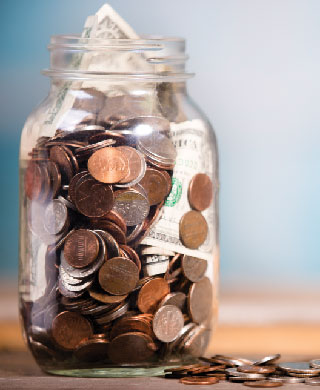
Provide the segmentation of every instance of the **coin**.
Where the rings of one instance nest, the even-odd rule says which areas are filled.
[[[273,364],[281,358],[281,355],[279,354],[273,354],[275,355],[267,356],[259,360],[254,362],[253,365],[268,365]]]
[[[69,184],[68,190],[68,194],[70,198],[71,202],[75,204],[76,194],[75,196],[76,185],[77,183],[80,179],[81,178],[88,175],[90,173],[87,171],[82,171],[74,175]]]
[[[111,186],[106,185],[98,182],[92,178],[87,176],[83,176],[78,180],[75,191],[75,204],[78,210],[84,215],[88,217],[101,217],[105,215],[112,209],[113,203],[113,192]]]
[[[70,222],[69,219],[68,210],[66,206],[59,200],[55,199],[47,205],[44,215],[44,226],[48,233],[56,235],[64,231],[68,228]]]
[[[151,337],[144,333],[138,332],[129,332],[120,335],[114,338],[109,345],[109,356],[113,363],[119,364],[120,363],[135,363],[148,362],[154,356],[154,350],[150,347],[153,343]]]
[[[272,366],[266,366],[248,365],[244,365],[239,367],[238,367],[237,371],[239,372],[246,373],[252,373],[269,374],[274,373],[276,370],[276,368]]]
[[[202,211],[208,208],[212,202],[213,194],[213,187],[212,182],[209,176],[203,173],[199,173],[194,176],[193,177],[190,182],[188,192],[188,197],[191,207],[198,211]]]
[[[153,331],[152,329],[151,322],[147,320],[141,314],[136,316],[122,317],[115,323],[112,329],[110,334],[110,338],[113,339],[119,335],[124,333],[133,332],[140,332],[149,335],[150,337],[154,337]]]
[[[166,165],[174,164],[176,159],[177,153],[173,144],[171,140],[165,135],[157,131],[153,131],[147,134],[140,137],[137,144],[137,148],[150,159],[160,163]]]
[[[200,212],[194,211],[192,210],[183,215],[180,221],[179,226],[180,239],[185,246],[191,249],[196,249],[204,243],[207,237],[208,231],[208,227],[207,223],[205,219]]]
[[[182,329],[184,325],[184,320],[183,315],[181,311],[178,307],[171,305],[166,305],[161,307],[155,312],[153,320],[153,330],[157,338],[161,341],[166,343],[171,342],[177,338]]]
[[[271,388],[283,386],[281,382],[276,382],[265,380],[260,381],[259,379],[259,381],[249,382],[244,382],[243,384],[246,386],[256,388]]]
[[[96,259],[98,255],[99,251],[99,241],[97,237],[94,233],[89,230],[84,229],[75,230],[66,240],[64,246],[64,254],[65,258],[70,265],[75,268],[83,268],[88,266],[93,263]]]
[[[314,359],[309,362],[310,366],[310,367],[315,368],[319,368],[320,370],[320,359]]]
[[[143,313],[154,313],[157,307],[161,301],[170,291],[168,283],[162,278],[154,278],[146,282],[141,288],[139,292],[138,297],[137,303],[139,310]]]
[[[93,338],[82,341],[74,352],[75,357],[79,360],[85,362],[94,362],[103,361],[108,358],[108,349],[109,341],[106,339],[100,338]]]
[[[148,199],[137,191],[130,189],[115,192],[115,199],[114,203],[113,210],[114,211],[122,216],[128,226],[133,226],[138,225],[143,222],[149,213],[150,207]]]
[[[190,377],[184,377],[179,379],[179,382],[188,385],[211,385],[215,384],[219,382],[219,380],[218,378],[210,377],[192,377],[188,376]]]
[[[100,182],[105,183],[116,183],[123,179],[128,175],[129,169],[129,163],[127,157],[122,152],[115,148],[108,147],[99,150],[93,153],[93,155],[89,158],[88,163],[88,170],[94,178]]]
[[[109,293],[115,295],[124,295],[128,293],[134,289],[138,281],[139,277],[139,272],[137,267],[133,261],[120,257],[109,259],[100,269],[99,272],[99,283],[102,288]]]
[[[210,281],[206,276],[199,282],[195,283],[191,285],[188,296],[188,310],[189,314],[192,319],[192,321],[199,324],[206,320],[209,316],[211,312],[212,300],[212,286]]]
[[[279,364],[280,369],[281,369],[289,373],[305,375],[313,375],[315,376],[320,374],[320,367],[319,369],[315,368],[311,368],[309,363],[307,362],[286,362],[288,363],[283,363]]]
[[[141,172],[145,167],[145,162],[143,156],[135,149],[131,147],[127,146],[120,146],[116,149],[125,155],[127,159],[129,164],[128,167],[128,172],[126,176],[120,180],[119,179],[119,183],[128,183],[132,182],[138,178],[141,174]]]
[[[48,171],[50,177],[51,189],[51,197],[52,199],[56,198],[60,190],[61,186],[61,175],[57,164],[49,160],[45,162],[45,165]]]
[[[165,199],[168,194],[170,190],[167,179],[164,174],[160,171],[156,169],[152,168],[147,168],[146,172],[143,178],[140,183],[144,188],[146,190],[148,198],[150,205],[155,205],[161,203]]]
[[[163,299],[159,305],[159,307],[161,307],[165,305],[173,305],[177,307],[181,310],[183,311],[185,307],[186,303],[186,295],[182,292],[172,292],[174,293],[170,293],[164,298]]]
[[[305,380],[305,384],[307,385],[316,386],[320,386],[320,378],[308,378]]]
[[[53,146],[50,150],[50,160],[56,163],[58,166],[64,182],[68,182],[72,179],[74,172],[74,168],[70,157],[67,152],[67,148],[59,146]]]
[[[24,186],[26,195],[30,200],[34,200],[39,199],[40,196],[42,191],[42,180],[41,169],[38,163],[31,161],[30,161],[26,170],[24,178]]]
[[[125,221],[122,216],[113,210],[112,209],[109,213],[104,216],[105,219],[114,223],[119,226],[119,227],[126,235],[127,231],[127,226]]]
[[[80,343],[83,340],[90,337],[93,333],[92,327],[90,323],[87,319],[80,315],[76,313],[72,312],[64,311],[54,318],[52,325],[52,335],[56,343],[62,348],[68,350],[72,350],[76,348]]]
[[[91,297],[100,302],[105,303],[113,304],[122,302],[123,301],[127,298],[128,295],[127,294],[123,295],[110,295],[108,294],[104,291],[99,289],[95,286],[93,289],[92,286],[89,290],[89,293]]]
[[[186,336],[183,340],[182,345],[182,350],[189,355],[194,357],[198,357],[203,355],[208,345],[210,337],[210,330],[205,327],[205,326],[201,325],[193,328],[191,330]]]
[[[208,264],[206,260],[186,255],[184,255],[181,261],[182,271],[185,277],[192,282],[197,282],[201,280],[204,276],[206,272]]]
[[[270,376],[269,378],[268,376],[268,380],[275,382],[279,382],[292,384],[299,383],[304,383],[305,381],[305,379],[304,378],[288,377],[275,376],[275,377]]]

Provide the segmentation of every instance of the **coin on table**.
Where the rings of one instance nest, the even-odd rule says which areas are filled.
[[[192,321],[199,324],[206,320],[210,315],[212,308],[212,285],[210,281],[206,276],[201,281],[193,284],[190,288],[188,295],[188,310],[189,314],[192,319]]]
[[[273,373],[276,371],[276,367],[272,366],[266,366],[248,365],[244,365],[237,368],[238,372],[246,373],[250,373],[269,374]]]
[[[56,343],[61,347],[67,350],[73,350],[79,345],[81,341],[92,336],[93,332],[92,327],[90,323],[86,318],[81,315],[74,312],[65,311],[56,316],[52,324],[52,335]]]
[[[139,273],[138,268],[133,261],[120,257],[116,257],[118,258],[113,258],[104,263],[104,265],[100,268],[99,273],[99,283],[102,288],[109,293],[115,295],[123,295],[127,294],[135,288],[137,283],[139,279]]]
[[[310,366],[310,367],[315,368],[319,368],[320,370],[320,359],[314,359],[309,362]]]
[[[147,168],[146,172],[143,178],[140,183],[145,189],[151,206],[161,203],[166,197],[170,191],[170,187],[169,187],[167,178],[162,171],[152,168]]]
[[[181,311],[178,307],[171,305],[166,305],[161,307],[155,312],[153,320],[153,330],[158,340],[166,343],[171,342],[177,338],[182,329],[184,325],[184,319],[183,315]]]
[[[143,313],[154,313],[157,307],[164,297],[169,294],[170,290],[168,283],[162,278],[158,277],[147,281],[141,288],[138,295],[138,299],[137,303],[139,310]]]
[[[273,364],[281,358],[281,355],[279,354],[273,354],[275,355],[267,356],[254,362],[253,365],[268,365]]]
[[[204,377],[199,376],[195,377],[189,376],[188,377],[184,377],[179,379],[179,382],[188,385],[211,385],[215,384],[219,382],[219,380],[218,378],[210,377],[202,376]]]
[[[48,233],[56,235],[64,231],[68,228],[70,222],[68,213],[68,209],[65,204],[63,204],[60,200],[55,199],[47,205],[44,216],[44,226]]]
[[[212,202],[213,194],[213,187],[212,182],[209,176],[202,173],[194,175],[190,182],[188,192],[188,197],[191,207],[198,211],[202,211],[208,208]]]
[[[148,199],[143,195],[136,190],[128,189],[128,190],[115,191],[115,199],[114,203],[113,210],[114,211],[122,216],[128,226],[133,226],[138,225],[143,222],[148,215],[150,210],[150,205]]]
[[[88,161],[88,170],[93,177],[100,182],[105,183],[116,183],[123,179],[128,175],[129,171],[129,163],[127,157],[120,151],[116,148],[108,147],[95,151]]]
[[[268,377],[268,380],[275,382],[279,382],[291,384],[302,383],[306,382],[305,381],[305,379],[303,378],[280,376],[272,376]]]
[[[208,264],[206,260],[186,255],[184,255],[181,261],[182,271],[185,277],[192,282],[197,282],[201,280],[204,276],[206,272]]]
[[[120,335],[114,338],[109,345],[108,349],[109,351],[109,358],[115,363],[136,363],[149,361],[154,355],[154,351],[151,346],[153,345],[153,341],[151,337],[146,334],[139,332],[129,332]]]
[[[299,374],[304,375],[311,376],[316,376],[320,374],[320,367],[319,369],[315,368],[311,368],[309,362],[286,362],[288,363],[283,363],[279,364],[280,369],[281,369],[285,371],[290,374],[296,374],[293,376],[298,376]]]
[[[102,217],[108,213],[112,209],[114,200],[113,195],[112,187],[111,186],[100,183],[93,179],[89,174],[80,178],[77,183],[75,190],[75,204],[78,210],[84,215],[88,217]]]
[[[99,251],[99,241],[95,233],[89,230],[85,229],[80,229],[74,231],[66,240],[64,246],[64,254],[65,258],[70,265],[75,268],[83,268],[88,266],[93,263],[96,259],[98,255]]]
[[[74,174],[74,167],[72,163],[72,161],[65,147],[59,146],[55,146],[50,149],[50,160],[56,163],[58,166],[64,182],[69,182],[72,178]]]
[[[180,221],[179,226],[179,232],[182,243],[187,247],[191,249],[196,249],[205,242],[208,232],[208,225],[205,219],[200,212],[192,210],[183,215]]]
[[[265,380],[257,380],[259,381],[248,382],[244,382],[243,384],[248,387],[259,388],[270,388],[279,387],[283,385],[281,382],[277,382]]]
[[[306,379],[305,380],[305,384],[307,385],[316,386],[320,386],[320,378],[308,378]]]

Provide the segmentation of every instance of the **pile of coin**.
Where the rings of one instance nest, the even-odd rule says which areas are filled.
[[[159,217],[164,203],[171,190],[171,178],[177,152],[169,136],[170,122],[161,116],[137,116],[136,107],[133,111],[136,116],[127,118],[129,98],[120,101],[115,97],[107,106],[101,105],[95,114],[96,124],[82,124],[72,131],[59,129],[53,137],[40,137],[30,156],[24,179],[25,191],[28,201],[28,221],[32,237],[29,242],[37,242],[38,251],[36,262],[45,268],[45,291],[32,302],[23,302],[23,315],[26,326],[30,348],[40,364],[44,365],[46,360],[65,361],[69,359],[76,368],[79,363],[136,364],[176,361],[182,356],[198,357],[202,355],[207,345],[210,333],[209,327],[213,295],[211,282],[206,276],[207,260],[140,243]],[[188,195],[191,209],[185,213],[180,222],[181,242],[189,249],[197,248],[207,239],[208,225],[201,212],[210,206],[212,199],[212,182],[206,174],[198,173],[191,182]],[[101,96],[91,91],[93,106],[98,107]]]
[[[210,358],[201,357],[199,363],[172,368],[166,369],[165,377],[171,379],[176,379],[185,384],[206,385],[218,383],[221,380],[227,380],[231,382],[242,383],[247,387],[262,388],[268,388],[279,387],[285,384],[290,384],[303,383],[315,386],[320,384],[320,360],[313,360],[309,362],[293,362],[276,364],[281,357],[279,353],[275,355],[268,356],[256,361],[249,360],[244,358],[236,358],[220,355],[216,355]]]

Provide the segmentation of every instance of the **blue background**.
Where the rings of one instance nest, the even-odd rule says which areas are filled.
[[[220,149],[221,203],[221,279],[226,289],[236,283],[244,286],[285,285],[300,288],[304,285],[316,283],[320,275],[320,231],[319,227],[320,211],[320,131],[320,74],[320,2],[316,0],[165,0],[158,1],[141,0],[111,0],[110,4],[140,33],[184,36],[187,40],[190,58],[188,69],[197,73],[197,77],[189,82],[190,93],[210,118],[216,130]],[[40,70],[49,66],[49,57],[46,47],[52,34],[80,33],[87,15],[94,14],[104,0],[0,0],[1,21],[0,25],[1,53],[0,69],[1,81],[0,127],[1,131],[0,158],[1,185],[0,194],[0,256],[1,276],[17,274],[18,191],[18,160],[19,138],[24,121],[33,108],[48,92],[49,80],[40,75]]]

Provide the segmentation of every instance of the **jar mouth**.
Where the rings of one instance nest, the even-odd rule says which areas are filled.
[[[88,38],[77,35],[56,35],[52,37],[48,48],[51,54],[51,68],[43,71],[43,74],[53,78],[74,79],[110,78],[115,79],[128,78],[132,78],[136,80],[163,81],[178,81],[188,79],[194,75],[190,73],[186,73],[185,68],[185,64],[189,57],[185,54],[185,39],[178,37],[169,37],[153,35],[142,35],[140,39],[122,39]],[[117,63],[123,65],[116,68],[109,67],[113,57],[116,58]],[[99,63],[95,68],[95,63],[88,61],[88,56],[92,56],[93,59],[100,58]],[[103,56],[106,56],[107,61],[103,62]],[[130,61],[130,67],[126,66]],[[91,66],[88,70],[88,62]],[[86,60],[82,61],[84,55]]]

